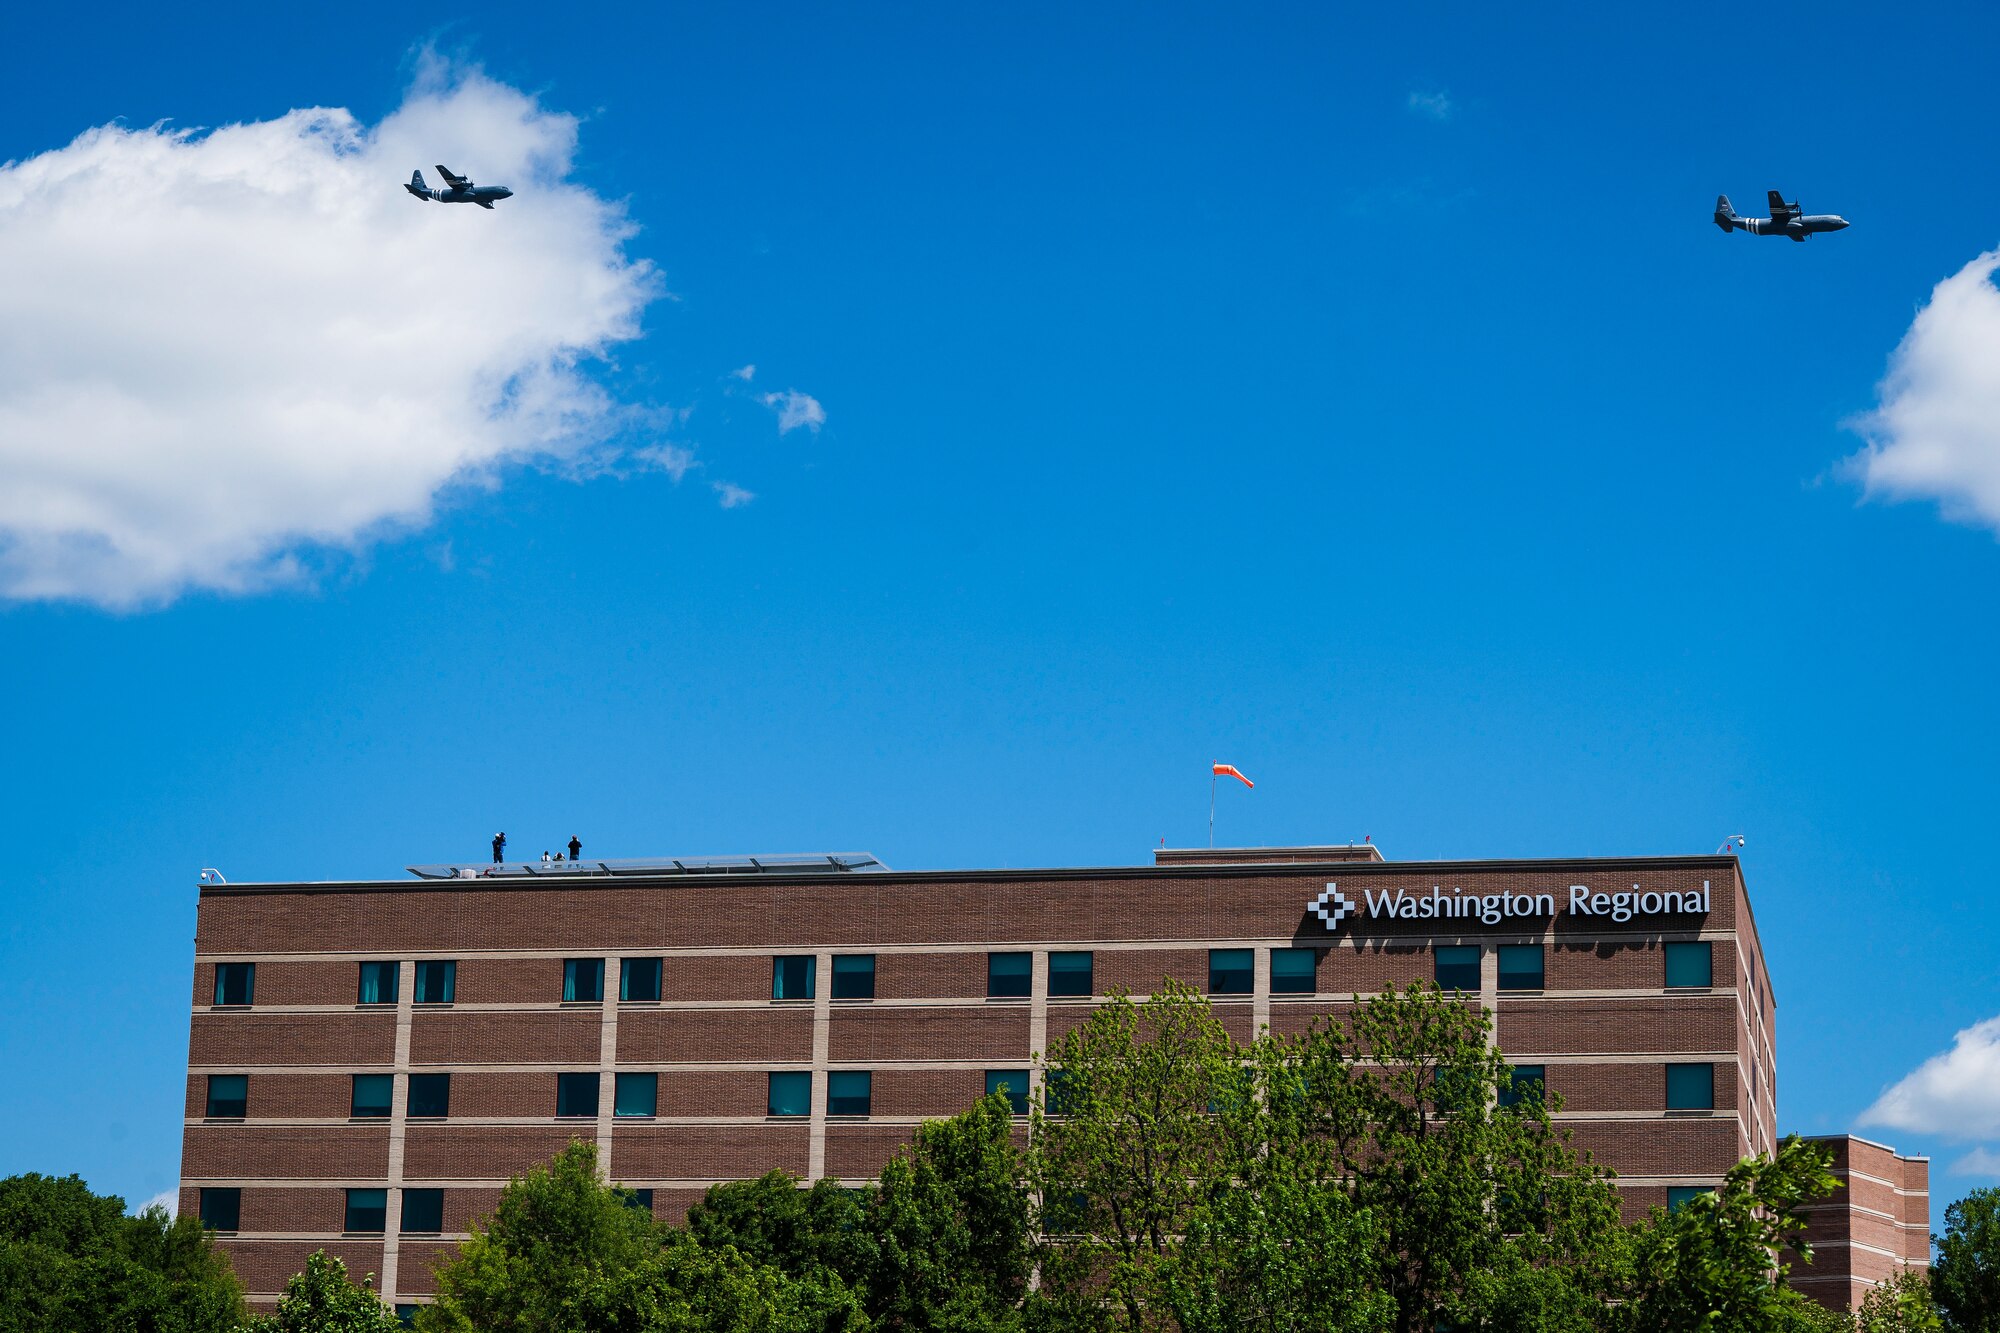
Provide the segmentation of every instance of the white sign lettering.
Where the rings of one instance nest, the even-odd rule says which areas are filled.
[[[1553,892],[1468,894],[1456,886],[1448,892],[1435,884],[1428,894],[1412,894],[1405,889],[1385,890],[1362,889],[1362,904],[1351,900],[1330,882],[1309,908],[1333,932],[1347,916],[1357,914],[1382,919],[1472,921],[1495,926],[1510,918],[1546,919],[1556,915],[1556,896]],[[1586,885],[1568,885],[1566,913],[1572,916],[1604,916],[1621,923],[1639,916],[1709,913],[1712,892],[1706,879],[1700,892],[1643,890],[1636,882],[1629,891],[1603,892]]]

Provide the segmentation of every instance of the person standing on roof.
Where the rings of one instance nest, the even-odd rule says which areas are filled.
[[[504,831],[495,834],[492,840],[492,859],[495,864],[501,864],[503,857],[503,851],[506,841],[506,836]]]
[[[567,844],[570,862],[578,861],[581,849],[581,842],[574,834]]]

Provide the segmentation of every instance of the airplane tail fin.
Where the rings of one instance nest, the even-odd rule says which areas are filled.
[[[1737,215],[1726,195],[1719,195],[1716,204],[1713,220],[1725,232],[1733,230],[1733,224],[1737,219]]]
[[[421,199],[429,200],[429,193],[420,170],[414,171],[411,180],[405,187],[411,194]]]

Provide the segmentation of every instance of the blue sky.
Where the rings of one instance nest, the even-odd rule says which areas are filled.
[[[1739,831],[1779,1002],[1782,1124],[1811,1133],[1851,1128],[1887,1087],[1948,1052],[1872,1136],[1937,1155],[1937,1207],[2000,1169],[2000,1004],[1983,862],[1996,792],[1994,461],[1990,284],[1973,271],[1880,417],[1878,386],[1932,290],[2000,242],[1989,7],[1886,11],[1826,4],[1627,10],[1053,9],[355,6],[336,24],[256,6],[11,15],[0,53],[0,161],[60,168],[94,126],[88,181],[130,179],[129,208],[1,171],[0,476],[0,692],[10,744],[0,803],[19,854],[0,936],[1,1171],[71,1171],[139,1200],[174,1183],[196,871],[247,879],[396,875],[405,864],[479,855],[496,827],[530,854],[578,833],[595,854],[870,849],[897,867],[1129,863],[1204,836],[1209,761],[1236,762],[1260,785],[1224,795],[1223,841],[1374,841],[1406,858],[1706,852]],[[146,127],[276,126],[304,107],[346,108],[354,139],[300,156],[294,192],[213,181],[228,149]],[[1718,233],[1707,218],[1719,190],[1746,212],[1773,186],[1855,225],[1804,245]],[[396,186],[435,160],[518,189],[495,214],[420,206]],[[365,177],[384,193],[349,206],[310,187]],[[406,355],[343,362],[356,326]],[[506,357],[534,394],[480,400]],[[47,407],[52,382],[78,386],[79,416]]]

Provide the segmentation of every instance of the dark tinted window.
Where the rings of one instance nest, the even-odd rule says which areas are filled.
[[[1250,949],[1210,949],[1209,954],[1208,992],[1217,995],[1251,994],[1254,989],[1254,951]]]
[[[1706,1063],[1692,1064],[1670,1064],[1666,1066],[1666,1108],[1670,1110],[1712,1110],[1714,1106],[1714,1065]]]
[[[831,998],[836,1000],[873,999],[875,994],[875,955],[836,955],[832,961],[832,985]]]
[[[420,1004],[448,1004],[454,1002],[455,984],[455,961],[419,961],[415,968],[414,1002]]]
[[[651,1215],[653,1210],[654,1194],[653,1188],[624,1188],[619,1191],[623,1203],[627,1206]]]
[[[207,1097],[205,1114],[209,1117],[240,1118],[246,1116],[247,1094],[247,1075],[209,1075],[207,1083]]]
[[[438,1188],[405,1188],[402,1192],[400,1228],[405,1232],[434,1233],[443,1231],[443,1190]]]
[[[446,1118],[449,1114],[450,1086],[451,1075],[447,1073],[425,1073],[408,1075],[408,1099],[407,1116],[414,1118]]]
[[[652,1002],[661,999],[662,987],[663,961],[657,958],[629,959],[622,960],[620,978],[620,1000],[625,1001]]]
[[[774,957],[772,999],[777,1000],[806,1000],[814,998],[816,959],[813,955]]]
[[[599,959],[565,959],[562,998],[563,1002],[601,1002],[603,998],[604,961]]]
[[[1665,986],[1670,987],[1710,987],[1713,983],[1712,944],[1706,941],[1691,942],[1669,942],[1664,946],[1665,960]]]
[[[600,1075],[594,1073],[566,1073],[557,1075],[557,1103],[556,1116],[561,1117],[596,1117],[598,1110]]]
[[[402,1327],[413,1329],[419,1305],[415,1303],[397,1303],[395,1307],[395,1315],[398,1322]]]
[[[1317,951],[1309,948],[1274,948],[1271,954],[1271,989],[1273,994],[1313,994],[1316,990]]]
[[[1068,1070],[1058,1068],[1046,1071],[1044,1090],[1044,1106],[1047,1113],[1052,1116],[1068,1115],[1075,1099]]]
[[[395,962],[361,962],[359,968],[357,1003],[365,1005],[397,1003],[399,964]]]
[[[1544,987],[1544,953],[1541,944],[1525,945],[1501,945],[1498,950],[1498,984],[1500,990],[1538,990]]]
[[[1027,1115],[1029,1108],[1028,1071],[1024,1069],[990,1070],[985,1072],[985,1089],[987,1095],[1001,1094],[1006,1096],[1012,1113],[1016,1115]]]
[[[803,1071],[771,1072],[768,1079],[768,1114],[772,1116],[806,1116],[810,1114],[811,1074]]]
[[[253,1001],[255,963],[223,963],[216,965],[214,1001],[216,1005],[251,1005]]]
[[[350,1115],[359,1118],[381,1118],[390,1116],[393,1092],[394,1076],[389,1074],[357,1074],[352,1076],[351,1103]]]
[[[865,1116],[871,1114],[872,1074],[867,1071],[835,1071],[828,1074],[828,1115]]]
[[[1032,955],[1025,952],[994,952],[988,954],[988,996],[992,998],[1025,998],[1032,994]]]
[[[1674,1186],[1667,1189],[1667,1210],[1671,1212],[1676,1211],[1699,1196],[1716,1192],[1712,1187],[1698,1186]]]
[[[381,1188],[357,1188],[345,1190],[346,1201],[344,1227],[345,1232],[383,1232],[386,1228],[387,1204],[387,1191]]]
[[[1087,997],[1094,994],[1093,968],[1094,954],[1088,951],[1052,952],[1049,956],[1049,971],[1048,994],[1053,997]]]
[[[1435,949],[1435,980],[1440,989],[1477,992],[1481,989],[1480,968],[1480,946],[1440,946]]]
[[[202,1188],[199,1192],[199,1220],[205,1228],[220,1231],[235,1231],[239,1229],[241,1204],[241,1188],[224,1188]]]
[[[1545,1099],[1545,1067],[1522,1065],[1513,1067],[1509,1084],[1501,1093],[1499,1101],[1502,1106],[1516,1105],[1532,1096]]]
[[[651,1117],[657,1114],[657,1073],[619,1073],[615,1075],[614,1098],[614,1116]]]

